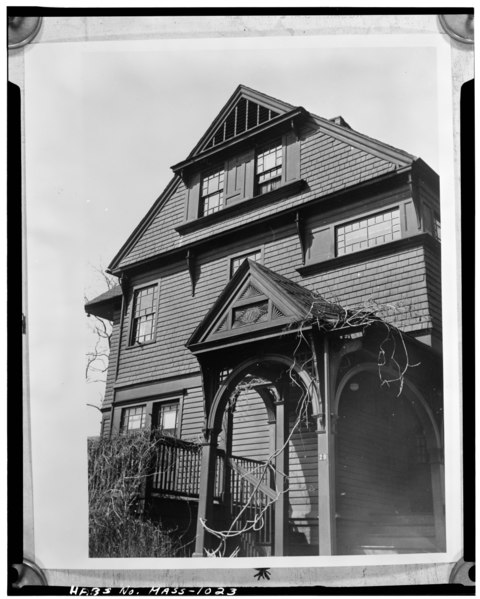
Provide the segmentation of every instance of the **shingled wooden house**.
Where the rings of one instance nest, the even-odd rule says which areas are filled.
[[[439,183],[437,174],[420,159],[355,131],[341,117],[327,119],[240,85],[185,160],[173,166],[174,177],[109,265],[110,272],[119,277],[120,286],[86,304],[87,312],[113,321],[113,336],[103,412],[102,436],[149,428],[158,435],[158,455],[147,497],[152,514],[192,514],[196,556],[204,556],[222,543],[224,554],[241,556],[439,552],[445,550],[441,333]]]

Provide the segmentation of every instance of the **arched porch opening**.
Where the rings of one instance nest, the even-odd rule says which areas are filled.
[[[318,554],[318,484],[317,417],[320,412],[320,402],[317,387],[310,375],[291,359],[280,355],[265,355],[244,361],[230,372],[215,394],[207,420],[208,442],[204,447],[204,456],[202,460],[202,475],[206,497],[204,516],[200,504],[196,554],[205,554],[249,556],[303,554]],[[224,467],[221,472],[217,465],[212,469],[212,455],[222,455]],[[216,504],[207,500],[214,488],[219,498]]]
[[[442,439],[431,409],[418,389],[405,377],[401,393],[398,384],[382,385],[378,375],[378,364],[364,363],[352,367],[342,378],[337,389],[333,411],[336,418],[335,451],[336,554],[403,553],[437,552],[445,549],[444,499],[442,455]],[[396,378],[396,373],[385,368],[381,371],[387,377]]]

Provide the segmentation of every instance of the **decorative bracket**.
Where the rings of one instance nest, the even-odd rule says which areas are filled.
[[[421,230],[422,224],[421,204],[421,200],[419,190],[419,186],[416,178],[411,171],[408,176],[408,181],[411,191],[412,199],[415,209],[417,220],[417,226],[419,230]]]
[[[302,217],[298,210],[295,215],[295,221],[296,229],[301,249],[302,259],[302,264],[305,265],[305,230]]]
[[[189,273],[191,282],[192,290],[192,297],[196,296],[195,295],[195,288],[196,282],[195,278],[196,264],[196,259],[194,253],[187,249],[186,260],[187,266]]]
[[[296,138],[297,141],[299,137],[299,132],[298,127],[294,119],[290,119],[290,127]]]

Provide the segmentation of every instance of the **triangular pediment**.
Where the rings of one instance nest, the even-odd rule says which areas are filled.
[[[237,88],[191,153],[190,157],[195,156],[207,150],[213,149],[225,142],[229,141],[266,123],[277,117],[286,113],[296,107],[244,86],[240,84]]]
[[[318,300],[318,296],[303,287],[251,260],[245,260],[195,331],[187,344],[190,349],[202,344],[213,345],[217,342],[224,342],[229,339],[235,340],[239,336],[251,335],[256,336],[258,332],[263,333],[269,329],[280,328],[308,318],[312,311],[312,307]]]

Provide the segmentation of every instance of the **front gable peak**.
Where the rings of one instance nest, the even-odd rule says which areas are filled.
[[[240,84],[190,154],[189,158],[195,157],[205,151],[213,149],[223,143],[233,139],[291,111],[295,107],[289,104]]]
[[[338,307],[331,304],[316,294],[261,265],[252,260],[246,259],[232,278],[187,343],[187,347],[195,353],[196,349],[201,349],[205,346],[215,346],[217,341],[224,343],[231,338],[233,342],[240,336],[254,336],[269,329],[283,329],[291,324],[301,322],[314,316],[318,317],[318,310],[320,305],[325,309],[324,313],[327,318],[338,318]]]

